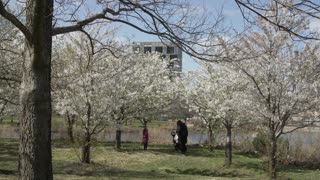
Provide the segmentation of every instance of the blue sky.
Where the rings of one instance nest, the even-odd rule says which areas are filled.
[[[223,15],[224,13],[226,19],[225,23],[228,25],[232,25],[235,28],[239,30],[243,26],[244,22],[241,15],[240,11],[234,1],[235,0],[191,0],[191,3],[195,5],[196,6],[205,7],[208,11],[213,12],[217,11],[217,9],[219,9],[223,8]],[[122,40],[129,39],[132,41],[138,42],[143,41],[159,41],[159,39],[155,36],[145,34],[133,28],[123,25],[121,25],[121,30],[119,34],[118,35],[119,40]],[[183,70],[184,72],[192,70],[195,70],[198,66],[198,64],[189,56],[185,54],[183,54]]]

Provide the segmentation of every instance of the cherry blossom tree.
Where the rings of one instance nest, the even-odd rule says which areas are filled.
[[[74,116],[80,120],[82,128],[84,132],[82,136],[82,152],[81,161],[84,163],[90,163],[90,149],[92,137],[104,129],[108,122],[110,113],[109,108],[109,103],[110,92],[108,87],[107,80],[112,79],[116,70],[119,68],[109,67],[112,63],[109,62],[108,59],[115,61],[111,54],[101,50],[105,46],[100,46],[102,41],[91,41],[86,38],[85,34],[79,33],[74,33],[72,35],[64,37],[65,43],[62,50],[60,49],[59,55],[55,61],[56,72],[53,72],[54,76],[54,88],[56,104],[55,106],[59,113],[69,116],[71,116],[66,118],[71,118]],[[91,34],[96,34],[95,39],[106,39],[98,33],[100,29],[96,27],[95,33],[91,30]],[[103,33],[106,35],[109,33]],[[66,41],[66,37],[69,39]]]
[[[132,54],[126,57],[126,61],[121,62],[127,69],[114,79],[111,79],[110,86],[114,94],[111,98],[113,103],[112,102],[111,110],[112,122],[115,122],[117,128],[116,147],[120,149],[121,137],[121,128],[125,122],[131,119],[138,119],[144,123],[144,126],[147,126],[147,122],[156,116],[163,107],[170,103],[170,97],[174,96],[173,92],[174,88],[172,81],[169,78],[170,73],[168,67],[167,69],[168,62],[160,58],[159,54],[146,54],[142,55]]]
[[[107,124],[116,126],[116,147],[120,149],[121,143],[121,127],[127,121],[134,118],[142,120],[146,123],[158,113],[160,109],[170,103],[170,99],[174,96],[173,89],[174,91],[173,80],[169,80],[170,71],[167,67],[168,63],[157,54],[139,54],[122,53],[119,57],[115,57],[108,51],[103,50],[105,46],[99,47],[101,44],[105,45],[106,43],[86,40],[84,35],[76,34],[70,38],[70,42],[65,44],[62,51],[58,56],[56,68],[55,76],[61,77],[56,79],[55,85],[58,98],[56,108],[63,114],[72,114],[81,120],[85,133],[83,142],[84,146],[83,156],[82,161],[88,163],[90,162],[90,158],[84,158],[84,156],[88,157],[85,152],[90,152],[90,137],[102,130],[104,126],[97,128],[97,125]],[[105,39],[107,38],[97,37],[93,39]],[[92,49],[96,49],[96,53],[92,54]],[[85,147],[87,143],[89,147]],[[99,33],[95,33],[99,36]]]
[[[17,29],[13,25],[6,21],[0,16],[0,28],[1,26],[0,33],[0,117],[6,114],[10,114],[18,116],[19,112],[18,108],[19,100],[19,85],[21,81],[21,76],[20,74],[22,65],[19,59],[21,55],[22,49],[20,42],[21,35]]]
[[[254,23],[256,18],[259,18],[264,20],[284,31],[288,32],[293,38],[308,39],[313,39],[318,40],[320,39],[319,34],[312,29],[310,23],[308,31],[302,32],[290,27],[286,22],[269,15],[270,12],[276,13],[284,9],[291,12],[290,13],[283,15],[287,17],[302,16],[307,17],[316,27],[320,20],[320,4],[313,1],[307,0],[269,0],[265,1],[255,0],[235,0],[235,1],[239,8],[244,18],[250,23]]]
[[[318,99],[319,95],[318,91],[319,87],[319,46],[315,41],[298,42],[293,40],[290,35],[270,23],[261,19],[256,23],[259,26],[242,39],[242,43],[236,44],[237,48],[226,49],[229,55],[240,56],[242,52],[245,54],[251,54],[251,58],[244,61],[235,62],[235,66],[244,74],[245,74],[251,85],[249,91],[252,96],[251,101],[252,104],[251,111],[258,124],[266,128],[269,138],[269,169],[271,178],[276,178],[277,146],[277,140],[284,134],[290,133],[297,129],[311,125],[318,120],[319,103]],[[287,16],[289,9],[280,9],[276,13],[272,12],[267,15],[286,23],[290,28],[296,32],[304,31],[307,26],[308,21],[302,16]],[[290,129],[288,126],[294,126]]]
[[[184,98],[187,98],[187,102],[190,107],[190,111],[195,111],[199,116],[206,127],[208,131],[209,145],[209,149],[213,151],[214,141],[214,131],[219,125],[219,120],[216,116],[215,105],[215,95],[216,90],[215,87],[210,84],[210,79],[213,79],[217,77],[211,77],[206,75],[204,71],[198,72],[192,72],[184,79],[187,96]]]
[[[224,127],[226,132],[225,166],[230,167],[232,163],[232,129],[238,126],[246,124],[251,121],[246,110],[250,104],[248,100],[247,85],[243,78],[239,73],[227,68],[223,67],[218,67],[220,71],[212,72],[210,73],[217,73],[218,79],[217,77],[215,87],[217,88],[216,93],[215,100],[216,104],[215,109],[217,113],[216,118],[220,120],[220,124]]]
[[[110,22],[127,25],[144,33],[158,36],[163,40],[168,40],[174,43],[189,54],[203,58],[213,56],[203,51],[205,46],[212,46],[218,44],[205,44],[202,42],[212,42],[207,40],[215,37],[224,31],[221,25],[223,21],[221,14],[215,17],[208,16],[205,11],[199,14],[199,8],[191,6],[189,1],[173,0],[169,1],[155,0],[141,0],[137,1],[129,0],[105,0],[93,1],[85,0],[81,1],[67,0],[37,0],[15,1],[22,7],[20,12],[11,12],[10,9],[17,9],[15,4],[4,0],[0,0],[0,15],[18,28],[25,38],[23,58],[23,74],[20,93],[20,103],[22,107],[22,114],[20,122],[20,131],[21,136],[20,140],[18,174],[19,178],[53,179],[52,170],[51,135],[51,117],[52,113],[51,96],[51,69],[52,47],[52,37],[62,34],[78,31],[90,36],[86,31],[86,27],[98,23],[106,25]],[[194,49],[193,46],[199,46],[203,48]]]
[[[189,85],[190,89],[189,94],[189,102],[194,109],[197,110],[199,115],[208,129],[209,141],[213,142],[213,129],[222,126],[226,129],[226,166],[230,167],[232,160],[232,128],[248,122],[248,119],[246,111],[246,107],[248,107],[248,97],[245,80],[242,75],[235,71],[224,66],[210,63],[200,63],[202,64],[200,72],[192,73],[191,77],[194,78],[193,84]]]

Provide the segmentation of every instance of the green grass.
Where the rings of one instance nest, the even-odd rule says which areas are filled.
[[[265,163],[256,157],[248,154],[235,153],[232,168],[224,168],[224,152],[221,150],[215,150],[211,152],[204,148],[200,147],[189,147],[187,155],[184,155],[174,152],[172,145],[151,145],[148,151],[143,151],[141,145],[136,143],[124,143],[121,151],[115,151],[112,144],[96,143],[92,150],[92,164],[83,164],[79,163],[79,158],[80,152],[78,148],[73,148],[65,142],[59,141],[53,143],[53,163],[54,179],[268,179],[265,169]],[[0,142],[0,179],[16,179],[15,175],[17,170],[18,145],[17,141],[2,139]],[[296,167],[286,166],[281,166],[279,174],[281,179],[318,179],[320,172],[316,170],[301,169]]]
[[[18,124],[18,118],[16,116],[12,116],[6,115],[7,116],[2,116],[1,118],[0,127],[12,127],[10,126],[16,127]]]

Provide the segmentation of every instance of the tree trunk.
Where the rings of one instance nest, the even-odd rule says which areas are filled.
[[[277,140],[274,133],[273,132],[270,139],[270,143],[269,158],[269,171],[271,179],[276,179],[277,174],[276,169],[277,158],[276,154],[277,150]]]
[[[84,135],[83,140],[82,155],[81,162],[84,163],[88,163],[89,165],[90,161],[90,143],[91,137],[89,132],[87,131]]]
[[[74,143],[73,130],[73,125],[75,121],[74,117],[75,119],[74,115],[71,115],[67,112],[66,116],[68,125],[67,130],[68,135],[71,142]]]
[[[214,138],[213,131],[211,127],[212,126],[209,126],[208,131],[209,145],[209,150],[212,151],[213,151],[214,147]]]
[[[85,126],[85,133],[83,138],[82,155],[81,162],[84,163],[90,163],[90,147],[91,135],[89,131],[91,120],[91,104],[88,102],[86,103],[87,107],[87,118]]]
[[[116,149],[119,150],[121,149],[121,129],[117,129],[116,132]]]
[[[146,130],[147,126],[148,121],[144,119],[143,120],[143,125]]]
[[[230,126],[226,126],[227,134],[226,150],[225,151],[225,163],[226,167],[230,167],[232,163],[232,141],[231,137],[232,133],[232,127]]]
[[[52,37],[52,20],[53,0],[26,0],[26,25],[33,37],[25,42],[25,48],[23,56],[23,75],[20,93],[20,102],[22,106],[22,109],[20,125],[20,139],[19,154],[18,173],[19,179],[37,179],[42,180],[53,179],[52,170],[51,139],[51,95],[50,90],[51,78],[51,59]]]
[[[73,127],[71,126],[69,126],[67,130],[68,135],[71,143],[74,143],[73,131]]]

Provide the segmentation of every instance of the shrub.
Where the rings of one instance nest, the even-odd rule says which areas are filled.
[[[259,131],[253,141],[253,143],[252,141],[255,150],[258,154],[264,156],[268,155],[270,141],[269,141],[267,133],[263,131]],[[278,159],[279,161],[287,164],[289,151],[289,140],[286,138],[279,138],[277,142],[277,153]]]
[[[268,147],[269,141],[266,133],[262,131],[259,131],[254,139],[252,143],[255,150],[259,155],[267,155],[268,151]]]

